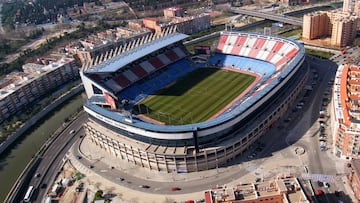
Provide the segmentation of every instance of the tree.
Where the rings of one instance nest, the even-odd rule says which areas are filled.
[[[94,200],[99,200],[103,199],[103,191],[102,190],[98,190],[95,194]]]

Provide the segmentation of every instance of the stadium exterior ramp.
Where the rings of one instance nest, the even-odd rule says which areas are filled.
[[[271,127],[281,117],[303,88],[308,74],[308,68],[304,62],[305,58],[305,51],[303,46],[292,41],[278,37],[232,32],[222,32],[220,37],[216,52],[209,60],[207,65],[216,66],[229,66],[223,61],[231,61],[236,57],[236,61],[244,61],[248,64],[260,64],[265,67],[235,67],[239,64],[231,64],[232,68],[238,68],[262,75],[262,80],[245,96],[238,101],[225,112],[213,119],[203,122],[184,125],[160,125],[142,120],[142,119],[119,107],[124,100],[122,93],[128,88],[135,86],[138,81],[145,81],[154,74],[184,60],[189,60],[189,55],[181,41],[185,38],[183,34],[173,33],[143,44],[126,52],[121,56],[103,62],[81,73],[88,99],[84,106],[85,111],[89,114],[89,119],[85,124],[86,135],[98,146],[115,156],[139,166],[155,170],[167,172],[190,172],[206,170],[219,167],[242,153]],[[131,58],[126,58],[131,54]]]

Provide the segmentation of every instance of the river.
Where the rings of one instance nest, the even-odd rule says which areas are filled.
[[[16,181],[19,176],[22,172],[31,159],[41,147],[45,142],[55,131],[59,126],[61,126],[65,119],[71,116],[76,110],[82,106],[83,100],[81,95],[78,95],[73,98],[59,107],[52,113],[49,115],[34,127],[31,132],[26,133],[18,140],[12,146],[10,151],[4,154],[0,159],[0,178],[1,182],[0,193],[0,202],[4,201],[8,193]]]

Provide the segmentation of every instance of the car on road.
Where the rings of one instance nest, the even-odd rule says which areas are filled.
[[[323,182],[324,188],[329,188],[330,186],[330,184],[326,182]]]
[[[319,189],[317,189],[316,192],[316,194],[320,196],[324,194],[323,190]]]
[[[336,190],[335,192],[334,190],[334,193],[336,197],[340,197],[341,196],[341,192]]]
[[[139,185],[140,188],[144,188],[147,189],[151,187],[147,185],[146,185]]]
[[[41,184],[40,188],[45,189],[43,188],[47,188],[47,184],[46,183],[42,183],[44,184]]]
[[[92,165],[87,166],[91,169],[95,167]]]
[[[34,178],[37,178],[41,176],[40,173],[36,173],[34,176]]]
[[[126,180],[125,179],[121,177],[117,177],[116,180],[122,181]]]
[[[177,187],[173,187],[172,186],[171,191],[178,191],[182,189],[178,187]]]
[[[70,133],[70,134],[74,134],[75,132],[75,130],[71,130]]]

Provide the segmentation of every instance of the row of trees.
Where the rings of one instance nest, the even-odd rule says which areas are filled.
[[[77,30],[71,33],[65,33],[56,38],[47,39],[46,43],[43,43],[39,48],[34,50],[30,49],[24,50],[17,59],[10,63],[6,63],[0,64],[0,77],[16,70],[21,71],[22,69],[22,65],[31,60],[42,56],[52,50],[57,46],[66,42],[75,40],[86,37],[91,33],[95,33],[104,30],[112,28],[119,26],[119,24],[110,25],[106,23],[102,22],[97,26],[95,27],[88,27],[83,24],[79,25]],[[0,45],[7,47],[6,43],[4,44],[0,43]],[[120,24],[123,22],[119,22]],[[1,57],[1,51],[0,54]]]
[[[0,126],[0,143],[7,139],[8,135],[9,136],[18,128],[24,123],[31,118],[37,113],[39,112],[51,103],[60,96],[66,92],[70,90],[73,85],[69,85],[64,89],[60,92],[55,95],[52,95],[52,92],[49,92],[45,95],[51,95],[51,96],[47,97],[38,103],[33,105],[32,106],[31,108],[27,108],[25,111],[18,114],[14,116],[3,122]],[[74,84],[79,84],[75,80]],[[65,123],[69,120],[64,120]],[[79,111],[83,108],[81,108],[77,111]]]
[[[95,2],[96,5],[101,5],[100,0],[59,0],[55,1],[43,0],[37,0],[35,3],[26,1],[17,1],[3,4],[2,10],[1,15],[2,13],[2,22],[6,27],[10,28],[14,28],[17,23],[24,24],[37,24],[51,22],[57,22],[57,15],[60,14],[66,15],[66,10],[75,6],[75,5],[79,6],[83,6],[83,2]]]

